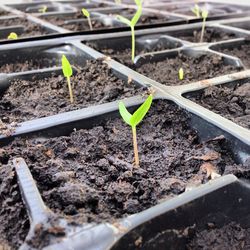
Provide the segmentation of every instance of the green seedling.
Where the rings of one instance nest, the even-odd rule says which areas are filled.
[[[18,39],[18,35],[16,33],[12,32],[8,35],[7,39],[8,38],[10,40],[14,40]]]
[[[201,13],[200,8],[196,3],[194,7],[194,8],[191,9],[191,10],[195,15],[197,18],[200,18],[200,11]]]
[[[203,39],[205,31],[206,20],[208,16],[208,11],[206,10],[202,10],[202,15],[201,13],[203,21],[202,24],[202,28],[200,41],[202,44],[203,40]]]
[[[150,108],[153,99],[153,95],[151,94],[150,94],[143,104],[135,111],[133,115],[130,114],[126,108],[123,102],[120,102],[119,105],[119,111],[121,116],[125,122],[126,123],[132,127],[133,143],[134,150],[135,166],[138,167],[139,167],[139,159],[137,142],[136,131],[136,127],[142,120]]]
[[[90,30],[94,30],[93,29],[92,25],[89,11],[84,8],[82,8],[82,14],[86,17],[87,17],[88,22],[90,29]]]
[[[179,80],[183,80],[184,78],[184,71],[182,67],[179,69],[178,76],[179,76]]]
[[[116,5],[117,4],[121,4],[121,0],[115,0]]]
[[[135,2],[137,6],[138,7],[136,12],[132,19],[130,20],[122,16],[118,15],[117,16],[118,19],[122,22],[127,25],[131,28],[132,44],[132,53],[131,57],[133,62],[134,62],[135,54],[135,33],[134,28],[141,16],[142,12],[142,1],[140,0],[135,0]]]
[[[73,103],[74,101],[72,89],[70,78],[71,77],[73,73],[72,68],[68,60],[65,55],[62,55],[62,60],[61,58],[62,65],[62,69],[64,76],[67,80],[69,92],[70,98],[70,102]]]
[[[46,13],[46,12],[48,8],[45,4],[43,7],[38,10],[40,13]]]

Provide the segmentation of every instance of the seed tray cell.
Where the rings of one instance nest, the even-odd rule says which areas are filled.
[[[54,3],[54,4],[50,2],[45,2],[41,3],[26,3],[16,4],[6,5],[14,9],[16,9],[26,13],[37,13],[42,12],[42,10],[45,6],[47,7],[46,12],[56,12],[69,11],[73,10],[72,8],[62,5]]]
[[[224,42],[211,46],[210,49],[216,51],[232,56],[239,59],[240,60],[242,65],[247,69],[250,68],[249,54],[250,42],[250,41],[246,40],[242,40],[233,42]]]
[[[224,117],[228,119],[245,128],[250,129],[250,108],[249,104],[250,100],[250,79],[245,79],[242,81],[237,81],[233,83],[214,86],[205,89],[201,91],[192,93],[188,93],[187,96],[191,98],[191,100],[212,111],[219,114]]]
[[[56,46],[38,46],[19,49],[6,50],[0,51],[0,58],[1,56],[0,65],[0,69],[1,73],[11,73],[49,68],[56,67],[61,67],[61,55],[65,54],[74,65],[81,65],[86,62],[83,58],[84,53],[73,46],[69,44],[63,44]]]
[[[29,20],[24,18],[20,18],[16,16],[9,16],[11,17],[4,18],[0,18],[0,26],[3,31],[3,33],[1,33],[1,39],[6,40],[11,31],[17,33],[18,37],[22,37],[39,36],[54,33],[57,31],[52,30],[47,27],[33,22]]]

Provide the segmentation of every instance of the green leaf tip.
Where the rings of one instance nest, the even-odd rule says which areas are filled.
[[[84,8],[81,9],[83,15],[87,17],[88,19],[90,16],[90,14],[88,10]]]
[[[8,36],[7,38],[10,40],[14,40],[18,39],[18,36],[15,32],[11,32]]]
[[[202,9],[202,14],[201,14],[203,19],[206,19],[208,16],[208,12],[205,8],[203,11]]]
[[[140,123],[147,113],[151,106],[153,98],[153,96],[154,95],[150,94],[143,104],[135,111],[133,115],[130,114],[126,108],[123,102],[120,102],[119,105],[119,111],[123,119],[126,123],[132,127],[135,127]]]
[[[62,55],[62,60],[61,58],[62,66],[62,70],[65,77],[71,77],[73,73],[72,68],[66,56],[64,55]]]
[[[179,69],[178,76],[179,76],[179,80],[183,80],[184,78],[184,71],[182,67]]]

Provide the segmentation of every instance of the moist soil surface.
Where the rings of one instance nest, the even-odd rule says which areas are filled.
[[[44,19],[49,22],[62,28],[64,28],[73,31],[81,31],[90,30],[90,28],[87,19],[83,17],[84,16],[80,13],[75,13],[74,15],[68,16],[51,16],[41,17]],[[111,26],[106,25],[106,26],[96,18],[92,18],[91,21],[93,29],[99,29],[108,28]]]
[[[0,72],[3,73],[9,73],[26,71],[40,69],[44,68],[55,67],[59,65],[59,63],[57,59],[53,58],[39,58],[39,61],[36,57],[36,59],[24,58],[23,56],[19,57],[18,55],[12,60],[14,58],[6,58],[6,54],[1,56],[5,58],[1,60],[0,61]],[[5,63],[8,62],[9,60],[9,63]]]
[[[179,85],[188,84],[188,83],[220,76],[234,72],[238,70],[235,66],[225,65],[222,57],[215,55],[203,55],[196,57],[191,57],[180,53],[175,57],[166,59],[162,61],[156,62],[152,62],[146,63],[136,68],[136,71],[150,78],[163,84],[170,85]],[[184,71],[184,78],[181,82],[178,77],[178,70],[182,67]]]
[[[95,105],[113,101],[135,95],[143,92],[143,88],[140,88],[131,83],[126,82],[116,77],[111,71],[106,64],[100,60],[98,61],[88,61],[86,65],[81,69],[77,69],[77,73],[71,77],[71,83],[73,86],[74,104],[70,104],[67,82],[60,71],[59,76],[54,75],[40,79],[35,79],[35,77],[29,80],[20,79],[11,81],[11,85],[4,94],[0,100],[0,120],[6,124],[53,115],[59,113],[70,111],[86,107],[91,105]]]
[[[250,59],[249,61],[250,55],[250,41],[249,43],[240,45],[241,46],[237,46],[230,48],[223,48],[217,49],[215,50],[232,56],[238,57],[241,60],[245,67],[249,69],[250,67]]]
[[[131,129],[119,118],[108,119],[97,124],[93,128],[74,131],[70,135],[52,138],[35,137],[25,138],[17,138],[9,145],[2,148],[0,160],[2,164],[2,170],[10,171],[12,159],[17,156],[24,158],[37,182],[38,187],[47,205],[57,214],[77,223],[108,221],[112,223],[119,218],[142,211],[160,202],[168,199],[185,191],[208,181],[215,173],[223,175],[233,172],[236,176],[249,177],[249,165],[235,165],[231,152],[227,148],[227,143],[223,136],[217,137],[205,142],[200,142],[197,133],[189,125],[189,115],[184,111],[165,101],[156,101],[152,106],[144,120],[137,129],[140,164],[139,169],[133,166],[133,153]],[[15,220],[20,217],[9,217],[5,214],[0,214],[0,220]],[[16,183],[9,184],[5,181],[0,184],[5,185],[7,190]],[[0,194],[0,202],[4,202],[5,197]],[[25,223],[21,217],[18,223]],[[3,172],[0,178],[4,179]],[[23,205],[19,204],[19,210]],[[11,234],[12,230],[7,231]]]
[[[0,25],[1,27],[18,26],[22,26],[23,28],[23,30],[20,35],[20,33],[16,32],[19,37],[33,36],[37,35],[41,35],[48,34],[48,30],[47,32],[43,27],[38,24],[34,23],[31,22],[26,19],[16,18],[9,18],[11,19],[6,19],[0,20]]]
[[[4,16],[9,15],[9,12],[2,10],[0,10],[0,16]]]
[[[237,38],[235,34],[229,31],[228,33],[224,32],[223,30],[219,30],[206,27],[203,39],[203,42],[208,42],[208,43],[226,40]],[[201,34],[201,29],[197,30],[194,30],[192,34],[182,35],[172,35],[175,36],[177,38],[191,42],[195,43],[199,43],[200,42]]]
[[[215,112],[230,120],[231,120],[239,125],[244,127],[250,129],[250,84],[249,82],[242,85],[237,84],[234,88],[230,88],[222,85],[220,86],[216,86],[210,87],[206,89],[202,92],[196,93],[198,94],[192,97],[191,96],[191,100],[210,110]]]
[[[114,49],[108,46],[102,45],[101,49],[96,43],[92,42],[87,42],[86,45],[90,47],[91,47],[107,56],[109,56],[114,59],[128,66],[133,67],[131,60],[131,48],[129,47],[123,47],[118,49],[120,50]],[[180,47],[180,44],[167,41],[160,41],[160,39],[157,43],[152,46],[146,45],[149,46],[142,49],[139,49],[139,45],[136,45],[136,49],[135,56],[139,55],[143,55],[145,53],[155,52],[165,50],[172,49]]]
[[[186,246],[188,250],[212,249],[225,250],[231,249],[244,250],[250,250],[250,228],[246,229],[242,228],[240,225],[235,222],[230,223],[220,228],[216,228],[216,227],[213,223],[209,223],[206,230],[205,228],[203,231],[197,231],[193,237],[192,241]]]

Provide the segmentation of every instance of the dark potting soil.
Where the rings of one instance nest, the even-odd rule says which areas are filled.
[[[138,87],[131,83],[126,82],[116,77],[108,66],[100,60],[101,61],[88,61],[86,65],[81,69],[78,69],[76,74],[70,78],[73,86],[74,103],[70,104],[67,82],[62,74],[58,76],[54,75],[40,79],[35,79],[27,80],[21,79],[13,80],[10,87],[9,87],[0,100],[0,120],[6,124],[17,122],[21,122],[26,120],[38,118],[64,112],[75,110],[95,104],[95,105],[105,103],[143,93],[143,88]]]
[[[48,31],[44,28],[38,24],[32,22],[26,19],[16,18],[9,18],[11,19],[6,19],[0,20],[0,25],[1,27],[18,26],[22,26],[23,28],[23,30],[21,34],[18,34],[18,31],[17,33],[19,37],[24,37],[28,36],[39,35],[48,34]]]
[[[3,166],[7,159],[5,157],[4,151],[0,148],[0,249],[4,249],[8,250],[13,249],[17,249],[22,243],[27,235],[29,228],[29,221],[28,216],[23,203],[21,197],[20,191],[17,182],[17,180],[14,168],[11,166]]]
[[[232,56],[238,57],[242,62],[246,68],[250,68],[250,43],[246,43],[248,44],[243,44],[239,46],[237,46],[230,48],[225,48],[217,49],[215,50],[223,53],[228,54]]]
[[[47,16],[42,18],[49,22],[62,28],[64,28],[73,31],[79,31],[90,30],[90,28],[87,19],[83,17],[84,16],[80,13],[75,13],[75,14],[71,16]],[[92,18],[91,21],[93,29],[96,29],[107,28],[111,26],[106,26],[96,18]]]
[[[31,70],[40,69],[44,68],[55,67],[59,65],[60,64],[57,59],[53,58],[39,58],[39,61],[36,57],[36,59],[25,58],[22,56],[17,56],[13,62],[12,61],[11,58],[6,58],[4,54],[2,60],[0,60],[0,72],[3,73],[9,73],[26,71]],[[5,63],[9,61],[10,60],[11,60],[9,63]]]
[[[119,118],[108,119],[90,129],[83,129],[73,132],[68,136],[64,136],[52,138],[33,137],[29,138],[17,138],[9,145],[2,148],[0,160],[3,169],[10,171],[12,159],[17,156],[23,157],[27,163],[37,183],[46,204],[56,213],[78,223],[108,221],[112,223],[115,219],[139,212],[169,198],[184,192],[186,188],[191,188],[207,181],[214,173],[223,174],[234,170],[236,175],[249,176],[249,166],[235,165],[232,155],[227,149],[226,141],[222,136],[203,143],[199,141],[197,133],[189,125],[189,114],[164,100],[153,103],[152,107],[142,123],[137,128],[140,163],[140,168],[134,168],[132,164],[133,160],[133,153],[131,129]],[[12,183],[7,185],[3,181],[1,185],[6,185],[6,190]],[[0,222],[3,217],[0,213]],[[24,206],[20,204],[19,209]]]
[[[235,222],[230,223],[218,229],[215,224],[209,223],[208,228],[202,231],[196,232],[191,242],[187,246],[187,250],[198,250],[202,249],[207,250],[211,249],[226,250],[230,249],[241,250],[250,250],[250,228],[245,229]]]
[[[193,101],[198,103],[204,107],[217,113],[230,120],[231,120],[239,125],[244,127],[250,129],[250,84],[249,82],[242,85],[238,85],[233,88],[230,88],[222,85],[220,86],[216,86],[210,87],[199,93],[191,98]]]
[[[0,9],[0,16],[4,16],[9,15],[9,12],[5,11]]]
[[[131,49],[130,47],[124,48],[119,48],[119,50],[111,48],[111,46],[103,46],[100,50],[100,47],[94,42],[87,42],[86,45],[93,48],[98,51],[122,63],[131,67],[134,67],[130,64],[132,64],[131,57]],[[175,43],[167,41],[159,41],[152,47],[146,47],[142,49],[137,48],[140,46],[136,45],[136,50],[135,55],[141,55],[145,53],[155,52],[158,51],[172,49],[180,47],[179,43]]]
[[[218,30],[211,28],[207,27],[205,30],[203,41],[204,42],[210,42],[208,43],[215,42],[225,40],[227,40],[237,38],[235,34],[232,32],[225,32],[222,30]],[[201,34],[201,29],[194,30],[192,34],[180,35],[174,35],[175,37],[180,39],[190,41],[188,42],[193,42],[195,43],[200,42]]]
[[[215,55],[202,55],[197,57],[193,57],[189,56],[179,53],[176,57],[170,58],[166,58],[165,60],[157,62],[150,62],[136,68],[136,71],[150,78],[163,84],[170,85],[181,85],[197,81],[211,78],[224,75],[230,73],[235,72],[238,70],[236,67],[229,65],[225,65],[223,58],[219,56]],[[184,80],[180,81],[178,77],[178,70],[182,67],[184,71]]]

